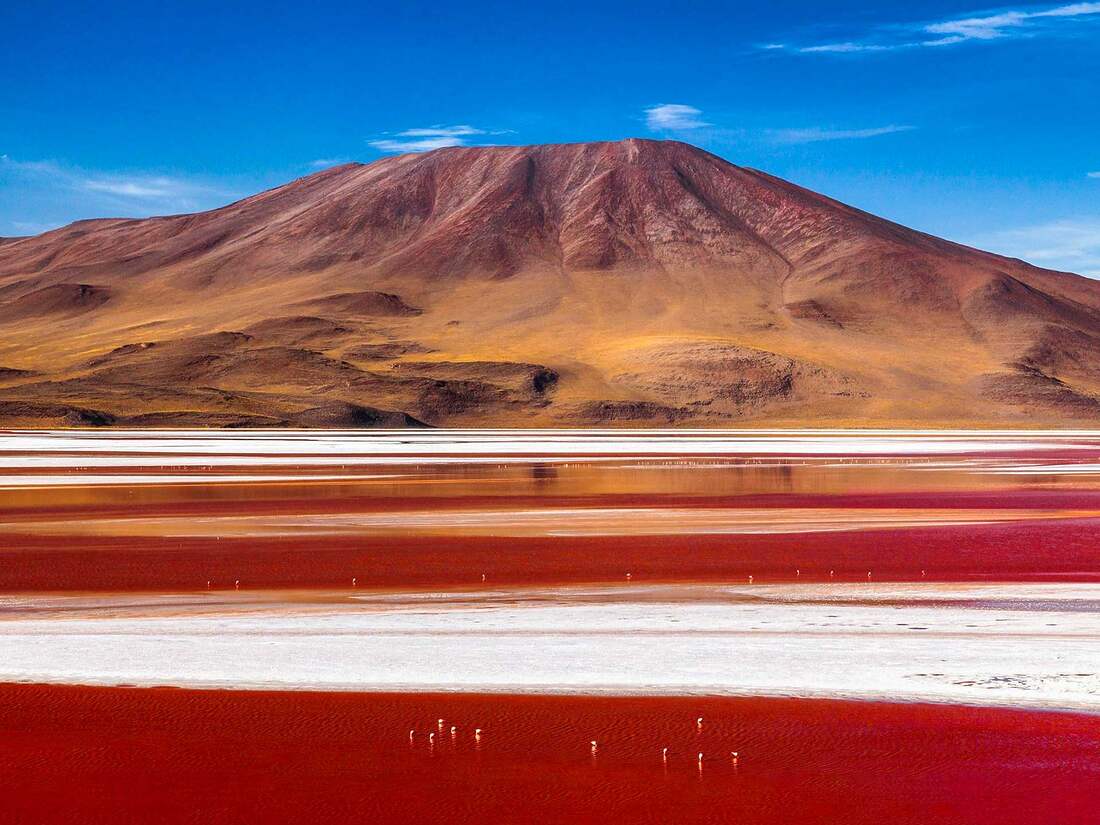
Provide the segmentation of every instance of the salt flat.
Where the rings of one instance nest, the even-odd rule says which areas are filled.
[[[526,461],[568,456],[596,460],[620,460],[630,457],[664,455],[876,456],[880,455],[923,456],[1042,451],[1075,451],[1085,455],[1096,452],[1100,437],[1098,430],[1070,430],[736,429],[565,429],[327,430],[113,430],[108,431],[50,430],[0,431],[0,467],[174,466],[222,466],[241,463],[240,456],[249,456],[249,465],[280,464],[291,458],[299,465],[370,463],[497,463],[510,460]]]
[[[171,596],[9,596],[0,601],[0,681],[298,689],[827,696],[1100,710],[1100,584],[1022,584],[988,585],[821,583],[729,586],[676,584],[401,593],[206,593]]]

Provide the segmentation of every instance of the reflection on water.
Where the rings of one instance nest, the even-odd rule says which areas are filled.
[[[875,572],[897,578],[950,577],[1047,576],[1090,579],[1100,574],[1100,556],[1088,540],[1100,520],[1100,433],[694,432],[457,431],[413,434],[165,432],[151,433],[0,433],[0,554],[22,568],[0,570],[0,589],[100,587],[100,574],[76,553],[92,554],[131,585],[241,579],[254,586],[329,583],[354,576],[373,583],[466,582],[477,573],[515,579],[600,579],[637,571],[655,578],[768,576],[853,577]],[[309,563],[287,556],[273,569],[272,550],[311,555]],[[165,571],[161,580],[134,559],[138,551]],[[219,563],[243,553],[254,554],[250,561]],[[46,575],[44,554],[50,554],[56,574]]]

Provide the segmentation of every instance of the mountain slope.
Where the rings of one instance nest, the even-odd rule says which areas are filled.
[[[682,143],[631,140],[615,143],[447,149],[336,167],[211,212],[140,220],[93,220],[0,246],[0,423],[191,423],[360,425],[364,422],[421,421],[438,425],[731,424],[740,422],[870,424],[1067,423],[1100,419],[1100,283],[992,255],[910,230]]]

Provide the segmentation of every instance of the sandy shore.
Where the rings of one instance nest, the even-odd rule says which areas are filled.
[[[530,588],[438,593],[208,594],[180,597],[5,597],[0,604],[0,681],[293,689],[642,694],[769,695],[911,700],[1100,711],[1100,585],[927,585],[823,584],[746,586],[624,585],[613,588]]]

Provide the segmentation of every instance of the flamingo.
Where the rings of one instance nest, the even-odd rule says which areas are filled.
[[[703,722],[703,717],[699,716],[696,721],[697,729],[701,729]]]

